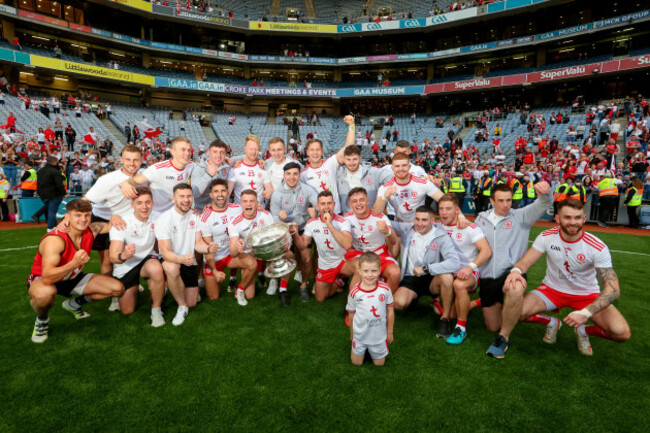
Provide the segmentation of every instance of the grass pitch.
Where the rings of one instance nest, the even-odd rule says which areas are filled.
[[[35,248],[0,251],[0,378],[0,431],[59,432],[261,431],[301,432],[340,431],[426,431],[519,432],[552,431],[627,432],[646,431],[650,372],[648,334],[650,256],[611,252],[623,293],[616,304],[630,322],[633,338],[624,345],[593,338],[594,357],[583,357],[578,351],[572,330],[563,326],[555,346],[542,343],[543,326],[521,323],[514,332],[506,358],[500,362],[483,354],[495,336],[485,330],[479,310],[470,314],[467,341],[455,348],[434,337],[437,320],[428,305],[430,298],[422,298],[417,308],[396,314],[395,339],[385,367],[354,367],[349,360],[349,330],[343,323],[344,296],[340,295],[324,303],[299,303],[296,282],[291,283],[292,307],[282,308],[278,299],[261,293],[243,309],[223,288],[221,300],[200,302],[180,328],[170,325],[176,308],[172,299],[165,299],[167,325],[157,330],[149,326],[150,309],[147,292],[139,294],[139,309],[129,317],[107,311],[108,301],[92,303],[84,307],[92,316],[79,322],[61,308],[61,296],[51,311],[50,339],[40,346],[29,341],[35,316],[28,303],[25,281],[35,253]],[[650,254],[650,237],[595,233],[613,250]],[[44,228],[0,232],[0,250],[36,245]],[[534,288],[540,282],[546,266],[540,262],[529,273],[529,285]],[[95,253],[85,270],[96,273],[100,267]],[[542,230],[534,227],[532,237]]]

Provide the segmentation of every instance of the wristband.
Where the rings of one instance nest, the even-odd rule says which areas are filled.
[[[118,260],[122,262],[126,261],[123,259],[122,259],[121,255],[121,251],[118,255]]]
[[[393,229],[389,228],[389,231],[387,235],[386,236],[386,237],[390,237],[392,234],[392,230]]]
[[[513,267],[510,272],[512,273],[514,271],[518,272],[518,273],[523,275],[523,274],[522,270],[517,267]]]
[[[469,265],[473,270],[475,270],[479,267],[473,262],[470,262]]]
[[[584,316],[588,319],[592,316],[592,314],[587,308],[583,308],[583,309],[576,311],[573,312],[579,314],[580,314]]]

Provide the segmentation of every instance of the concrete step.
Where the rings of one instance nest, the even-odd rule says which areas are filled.
[[[116,151],[121,152],[121,150],[127,143],[127,139],[122,129],[118,128],[112,121],[105,117],[105,118],[101,119],[102,124],[107,128],[109,132],[117,138],[117,142],[114,143],[114,147]]]

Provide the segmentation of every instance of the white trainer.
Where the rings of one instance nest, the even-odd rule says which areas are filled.
[[[165,322],[162,311],[160,308],[155,308],[157,309],[152,309],[151,316],[151,326],[154,327],[160,327],[164,326],[166,322]]]
[[[37,319],[35,322],[31,339],[35,343],[42,343],[47,340],[48,336],[49,328],[49,322],[39,322]]]
[[[297,271],[294,275],[294,280],[301,283],[303,282],[303,279],[301,271]]]
[[[145,291],[145,287],[141,284],[139,284],[138,291],[141,293]]]
[[[73,308],[70,304],[71,299],[66,299],[62,304],[62,308],[69,312],[74,316],[76,320],[80,320],[89,317],[90,315],[86,312],[81,309],[81,307],[77,308]]]
[[[189,312],[189,308],[186,306],[179,306],[176,314],[171,323],[175,326],[179,326],[183,324]]]
[[[588,356],[592,356],[593,354],[592,348],[590,343],[589,336],[585,335],[585,336],[581,335],[577,328],[575,331],[577,339],[578,347],[579,350],[583,355]]]
[[[545,334],[543,338],[543,341],[548,344],[555,344],[557,340],[557,335],[560,328],[561,330],[562,322],[558,319],[556,317],[556,325],[552,326],[547,326],[547,328]]]
[[[277,293],[278,287],[278,280],[275,278],[269,280],[268,289],[267,287],[266,294],[269,295],[274,295]]]
[[[249,303],[248,302],[246,298],[245,291],[241,289],[237,289],[235,293],[235,297],[237,301],[240,306],[245,306]]]
[[[111,300],[111,302],[108,308],[108,311],[113,312],[115,312],[120,311],[119,298],[115,297],[114,296]]]

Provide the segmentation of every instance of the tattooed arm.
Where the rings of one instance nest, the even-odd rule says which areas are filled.
[[[620,289],[617,275],[613,268],[596,268],[597,275],[603,287],[600,295],[590,304],[585,308],[581,310],[572,312],[564,320],[568,325],[576,327],[586,323],[591,316],[603,310],[613,303],[620,295]]]

